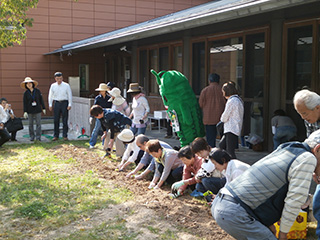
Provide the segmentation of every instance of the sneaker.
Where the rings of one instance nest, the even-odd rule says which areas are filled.
[[[94,146],[90,145],[89,148],[90,149],[94,149]]]
[[[56,141],[60,138],[56,137],[55,137],[51,140],[54,141]]]
[[[63,141],[68,141],[68,138],[66,137],[62,138],[65,140]]]

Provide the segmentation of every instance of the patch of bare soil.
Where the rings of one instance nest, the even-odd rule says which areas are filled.
[[[176,199],[171,200],[168,196],[170,188],[166,186],[161,190],[149,190],[148,186],[150,182],[146,180],[138,180],[126,178],[126,172],[120,172],[114,171],[119,163],[109,159],[100,157],[96,150],[91,150],[70,145],[64,144],[55,147],[52,151],[61,159],[67,159],[72,158],[77,160],[79,168],[66,171],[83,171],[92,170],[99,174],[101,177],[110,181],[112,185],[129,189],[134,195],[134,200],[117,206],[111,206],[110,208],[96,212],[89,221],[82,221],[72,224],[78,226],[78,228],[88,228],[92,225],[120,215],[125,219],[127,228],[132,229],[137,232],[142,228],[147,225],[157,229],[162,229],[162,226],[171,227],[176,230],[182,227],[188,231],[178,235],[179,239],[197,239],[197,236],[206,240],[221,239],[228,240],[233,238],[226,233],[216,224],[211,215],[210,208],[205,203],[194,198],[187,194]],[[70,234],[70,229],[74,229],[75,226],[66,226],[58,231],[50,233],[49,237],[59,232],[59,236],[64,233]],[[157,239],[153,232],[143,230],[143,234],[148,234],[144,236],[139,235],[139,239]],[[133,214],[128,213],[133,211]]]

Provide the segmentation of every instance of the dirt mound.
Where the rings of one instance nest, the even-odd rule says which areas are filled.
[[[189,233],[196,235],[207,240],[216,239],[223,239],[227,240],[233,238],[224,232],[215,222],[212,218],[209,206],[207,206],[205,202],[192,197],[188,194],[172,200],[168,196],[170,189],[167,185],[161,190],[148,190],[149,181],[145,180],[126,179],[126,172],[120,172],[114,171],[119,163],[109,158],[104,158],[99,155],[98,150],[91,150],[71,145],[63,144],[52,149],[55,155],[62,159],[68,159],[72,158],[77,160],[79,167],[76,171],[83,171],[92,170],[99,174],[102,177],[112,182],[115,187],[123,187],[129,189],[134,195],[134,203],[135,207],[147,208],[154,211],[158,216],[162,216],[162,221],[175,225],[177,224],[187,229]]]

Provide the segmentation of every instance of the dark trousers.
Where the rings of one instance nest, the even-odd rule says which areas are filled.
[[[54,101],[54,137],[60,138],[59,137],[59,131],[60,115],[62,115],[63,131],[63,137],[67,137],[68,129],[68,111],[67,109],[68,105],[68,101],[66,100],[64,101]]]
[[[2,146],[5,142],[9,141],[10,137],[10,135],[6,129],[0,129],[0,146]]]
[[[216,125],[205,125],[206,133],[206,138],[208,143],[212,148],[215,147],[216,147],[216,140],[217,132]]]
[[[238,136],[230,132],[226,133],[225,133],[222,138],[219,145],[220,148],[226,150],[231,156],[234,160],[236,158],[235,151],[238,147]]]
[[[175,169],[171,170],[171,171],[168,177],[165,181],[166,183],[170,185],[178,181],[182,180],[183,170],[183,166],[182,166],[180,167],[179,167]],[[164,166],[162,164],[158,164],[158,169],[161,174],[162,174],[163,170],[164,170]]]
[[[136,161],[135,159],[135,164],[138,165],[141,159],[144,154],[144,151],[142,150],[140,150],[138,154]],[[133,153],[133,151],[131,155],[130,153],[130,157]]]
[[[217,194],[221,188],[223,188],[226,182],[226,178],[225,177],[221,178],[215,177],[210,177],[206,178],[202,178],[200,183],[197,183],[196,185],[196,189],[200,192],[204,193],[209,190],[214,194]]]

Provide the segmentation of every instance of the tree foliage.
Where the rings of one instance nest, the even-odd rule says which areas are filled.
[[[35,8],[37,5],[39,0],[0,0],[0,49],[5,47],[12,46],[16,43],[20,45],[26,37],[26,33],[27,31],[26,27],[31,27],[32,25],[33,19],[28,17],[26,13],[30,8]]]

